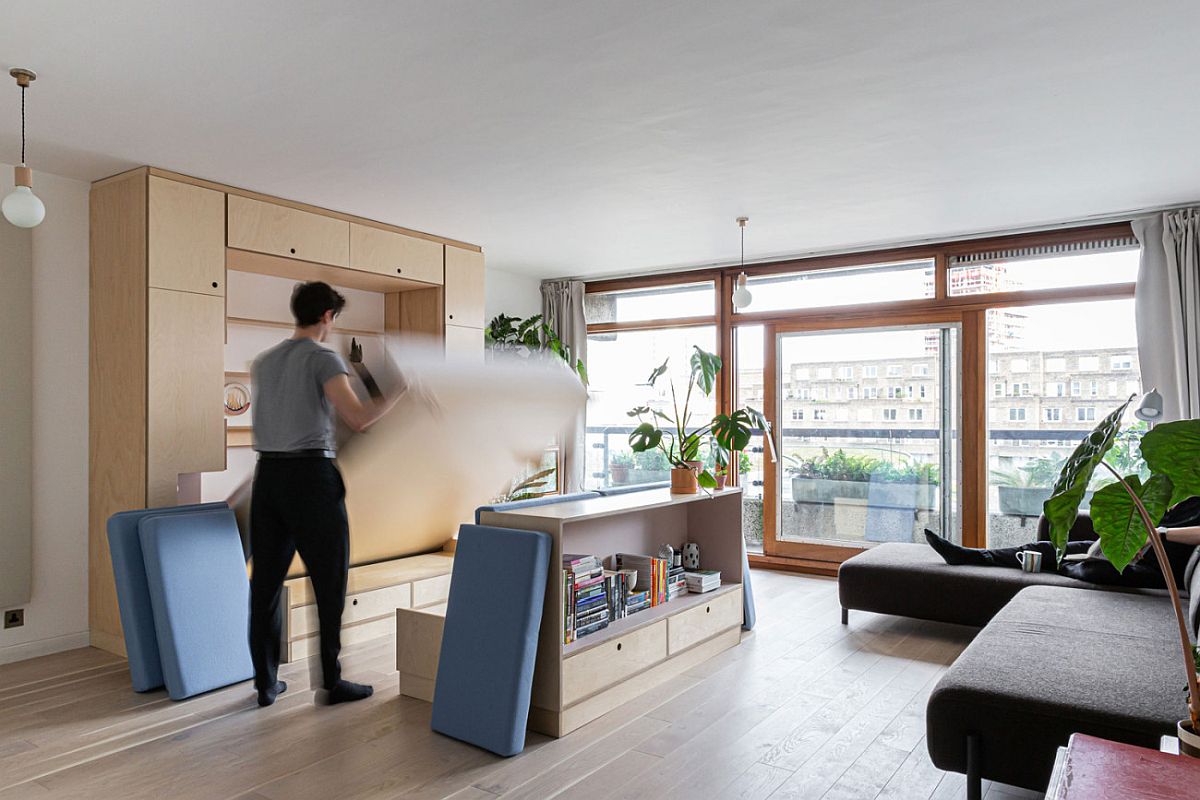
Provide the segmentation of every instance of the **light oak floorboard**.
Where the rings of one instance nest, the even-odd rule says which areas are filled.
[[[134,694],[123,659],[88,648],[0,666],[0,800],[199,798],[206,800],[301,800],[317,798],[438,800],[656,798],[956,799],[965,796],[963,776],[943,773],[930,764],[925,741],[925,705],[935,683],[975,634],[971,629],[859,612],[840,625],[836,580],[754,571],[758,624],[739,644],[558,740],[530,732],[524,752],[508,760],[430,731],[430,704],[398,695],[393,635],[347,648],[343,660],[346,677],[373,683],[377,693],[365,702],[335,707],[320,705],[320,676],[312,659],[284,665],[280,674],[290,687],[272,708],[258,709],[249,682],[180,702],[171,702],[162,691]],[[988,800],[1014,800],[1035,795],[999,785],[984,784]]]

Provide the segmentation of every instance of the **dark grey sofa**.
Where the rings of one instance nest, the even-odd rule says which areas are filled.
[[[1075,731],[1157,749],[1160,735],[1173,733],[1176,720],[1186,715],[1184,674],[1175,618],[1165,592],[1115,590],[1058,576],[987,567],[950,567],[927,545],[891,544],[878,546],[843,563],[838,575],[844,623],[848,608],[984,627],[937,684],[926,707],[927,745],[935,767],[968,775],[968,798],[979,798],[981,777],[1037,791],[1046,789],[1057,750]],[[1192,636],[1200,619],[1200,550],[1196,548],[1180,590],[1189,594],[1187,601]],[[1082,515],[1071,535],[1073,539],[1093,538],[1090,521]]]

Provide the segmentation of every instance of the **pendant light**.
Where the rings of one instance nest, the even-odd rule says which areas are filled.
[[[25,91],[37,75],[32,71],[21,67],[10,70],[10,74],[16,81],[21,91],[21,164],[14,169],[14,189],[0,204],[0,211],[9,222],[16,226],[24,228],[33,228],[43,221],[45,214],[44,203],[32,192],[32,170],[25,165]]]
[[[752,293],[746,288],[747,276],[743,270],[737,278],[735,289],[732,294],[732,303],[736,309],[744,309],[752,303]],[[741,257],[740,264],[744,269],[744,240],[745,228],[749,220],[748,217],[738,217],[736,221],[741,231]]]

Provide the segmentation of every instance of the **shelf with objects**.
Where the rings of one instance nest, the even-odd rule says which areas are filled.
[[[741,490],[736,488],[677,495],[665,488],[625,494],[566,501],[534,507],[481,512],[480,524],[546,532],[552,537],[552,558],[540,630],[529,721],[532,730],[560,737],[740,642],[743,619],[743,541],[741,535]],[[680,594],[672,599],[658,584],[659,600],[640,610],[612,620],[593,632],[565,642],[571,592],[564,577],[564,558],[594,556],[611,572],[616,567],[628,570],[629,558],[617,564],[617,554],[656,558],[666,544],[676,551],[689,543],[699,550],[698,572],[720,572],[718,587],[708,592]],[[648,588],[640,572],[633,591]]]

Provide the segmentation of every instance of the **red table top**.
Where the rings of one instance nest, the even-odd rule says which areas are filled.
[[[1075,733],[1070,739],[1058,791],[1050,800],[1194,800],[1200,796],[1200,759],[1179,755],[1175,755]]]

